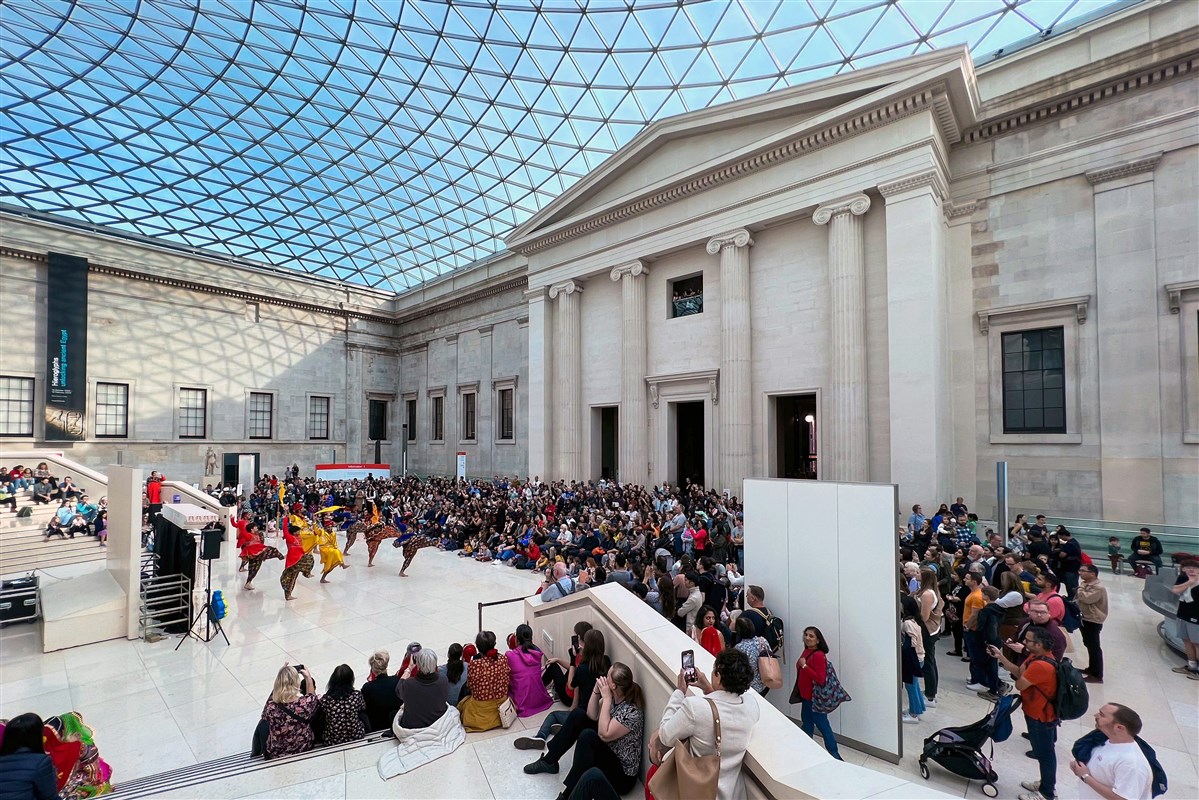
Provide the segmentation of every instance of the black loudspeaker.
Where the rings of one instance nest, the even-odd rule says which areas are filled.
[[[223,537],[223,533],[220,529],[202,530],[201,537],[200,558],[204,560],[211,560],[220,559],[221,555],[221,544]]]

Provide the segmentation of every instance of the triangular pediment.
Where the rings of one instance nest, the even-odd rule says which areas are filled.
[[[926,78],[933,80],[959,73],[956,103],[971,111],[978,106],[963,78],[974,73],[966,48],[952,48],[915,56],[895,62],[652,122],[630,142],[512,233],[506,244],[519,252],[525,243],[612,211],[684,183],[748,153],[768,147],[804,129],[807,122],[820,123],[836,119],[840,111],[856,111],[885,100],[890,90],[910,89]]]

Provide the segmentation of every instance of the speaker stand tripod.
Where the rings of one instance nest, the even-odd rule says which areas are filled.
[[[177,651],[184,641],[191,637],[206,643],[214,639],[218,631],[228,646],[230,643],[219,619],[215,619],[211,602],[212,598],[211,579],[211,560],[206,560],[206,597],[205,602],[191,622],[187,632],[177,644],[175,650]],[[205,627],[203,636],[194,630],[199,620],[202,614],[205,620]]]

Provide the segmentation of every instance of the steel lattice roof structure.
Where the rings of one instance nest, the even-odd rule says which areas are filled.
[[[568,0],[74,0],[5,0],[0,7],[0,202],[8,206],[309,274],[400,292],[502,250],[502,238],[635,136],[651,121],[948,45],[967,44],[979,61],[1027,37],[1041,37],[1117,6],[1108,0]]]

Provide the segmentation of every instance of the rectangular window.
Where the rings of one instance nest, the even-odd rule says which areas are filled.
[[[668,284],[671,298],[671,319],[703,313],[703,273],[697,275],[672,281]]]
[[[308,439],[324,440],[329,438],[329,430],[331,398],[322,396],[309,397],[308,430]]]
[[[431,398],[431,418],[432,434],[431,439],[434,441],[444,441],[444,421],[443,417],[444,407],[444,396],[436,396]]]
[[[369,399],[369,440],[374,441],[388,441],[388,401],[383,400]]]
[[[514,400],[515,390],[511,388],[499,389],[498,397],[499,403],[499,439],[505,441],[514,440]]]
[[[249,396],[248,410],[249,416],[249,439],[272,439],[273,403],[273,394],[252,392]]]
[[[1066,433],[1065,397],[1064,330],[1061,326],[1002,334],[1004,433]]]
[[[0,376],[0,436],[9,436],[32,437],[34,432],[33,427],[34,382],[32,378]]]
[[[407,441],[412,442],[416,442],[416,409],[417,403],[416,399],[409,399],[405,401],[406,409]]]
[[[477,395],[474,393],[464,393],[462,396],[462,434],[461,439],[468,440],[476,440],[476,399]]]
[[[128,436],[128,412],[129,384],[98,382],[96,386],[95,413],[95,434],[97,438],[123,438]]]
[[[206,430],[207,390],[196,388],[180,388],[179,393],[179,411],[178,426],[180,438],[205,438],[207,434]]]

